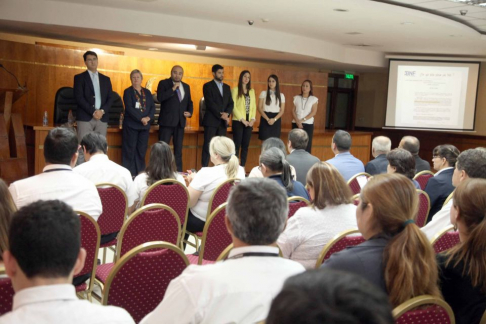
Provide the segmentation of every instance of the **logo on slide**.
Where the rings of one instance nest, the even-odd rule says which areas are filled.
[[[417,72],[413,71],[405,71],[405,76],[415,76],[415,73]]]

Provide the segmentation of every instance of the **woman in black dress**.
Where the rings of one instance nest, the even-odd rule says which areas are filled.
[[[259,97],[258,110],[261,116],[259,128],[259,139],[263,141],[271,137],[275,137],[280,138],[281,130],[281,117],[284,113],[285,107],[285,98],[284,94],[280,92],[279,81],[277,75],[270,75],[268,79],[268,86],[267,91],[262,91]]]

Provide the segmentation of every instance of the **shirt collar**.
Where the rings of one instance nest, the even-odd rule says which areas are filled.
[[[280,250],[276,247],[268,246],[258,246],[254,245],[256,246],[248,246],[236,248],[233,248],[230,252],[228,258],[230,258],[240,254],[251,252],[264,253],[273,253],[278,254]]]
[[[339,153],[335,155],[336,157],[339,156],[347,155],[351,155],[352,154],[348,151],[346,152]]]
[[[109,160],[108,156],[106,154],[98,153],[100,154],[96,154],[91,156],[89,161],[87,162],[96,161],[105,161]]]
[[[13,302],[13,311],[21,307],[26,305],[47,302],[51,301],[68,300],[77,300],[74,286],[71,284],[59,284],[55,285],[51,285],[39,286],[28,288],[23,289],[17,292],[14,297]]]
[[[43,172],[54,169],[59,169],[72,170],[71,166],[63,164],[51,164],[44,167]]]
[[[215,81],[217,85],[221,85],[224,83],[222,81],[218,81],[215,79],[213,79],[214,83]]]
[[[87,70],[88,72],[91,76],[98,75],[98,71],[94,72],[93,72],[89,70]]]
[[[454,169],[453,167],[449,167],[439,170],[437,173],[436,172],[434,176],[436,176],[442,172],[447,170]]]

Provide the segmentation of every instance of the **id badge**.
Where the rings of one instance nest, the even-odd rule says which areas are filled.
[[[137,109],[140,109],[140,102],[137,101],[135,105],[136,110]]]

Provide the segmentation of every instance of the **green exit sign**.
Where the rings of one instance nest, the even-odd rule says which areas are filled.
[[[349,79],[354,80],[354,75],[352,74],[345,74],[345,79]]]

